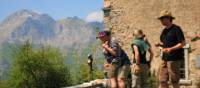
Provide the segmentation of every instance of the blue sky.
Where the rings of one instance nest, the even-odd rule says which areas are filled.
[[[23,9],[33,10],[33,11],[42,13],[46,13],[53,17],[53,18],[57,20],[59,19],[63,19],[63,18],[76,16],[80,18],[85,19],[88,21],[92,21],[95,20],[99,21],[102,20],[102,14],[101,9],[103,5],[103,0],[1,0],[0,5],[0,22],[4,19],[9,15],[15,12],[16,11]]]

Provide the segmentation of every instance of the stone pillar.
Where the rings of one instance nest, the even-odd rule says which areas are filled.
[[[189,80],[189,51],[190,45],[188,44],[187,43],[184,47],[184,51],[185,57],[184,55],[185,58],[185,62],[184,60],[185,66],[185,80]]]

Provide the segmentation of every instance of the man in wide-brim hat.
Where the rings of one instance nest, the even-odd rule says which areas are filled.
[[[168,80],[169,81],[171,81],[173,88],[179,88],[180,70],[181,61],[185,60],[184,59],[184,50],[183,48],[185,44],[185,38],[183,33],[181,27],[177,26],[178,25],[173,24],[173,19],[174,21],[175,17],[173,17],[170,11],[165,10],[161,12],[159,17],[158,18],[163,26],[165,26],[165,27],[162,32],[160,38],[160,42],[156,44],[155,43],[156,47],[162,46],[161,47],[163,48],[162,52],[163,52],[162,60],[160,68],[159,75],[160,88],[169,88]]]

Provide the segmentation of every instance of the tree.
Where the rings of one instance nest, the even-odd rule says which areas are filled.
[[[69,64],[67,65],[71,65],[72,69],[71,67],[72,70],[70,70],[72,75],[71,76],[73,79],[73,85],[81,84],[82,83],[97,79],[100,79],[104,77],[104,74],[102,68],[103,63],[103,59],[102,57],[97,55],[96,52],[97,49],[92,49],[95,47],[94,46],[87,48],[83,50],[85,52],[80,52],[74,51],[74,53],[72,53],[72,57],[73,56],[71,61],[74,63]],[[87,63],[87,57],[88,53],[92,52],[90,51],[94,52],[92,54],[94,55],[94,59],[93,68],[94,70],[91,74],[90,69]],[[70,61],[69,59],[68,57],[68,61]]]
[[[15,51],[19,48],[17,48],[18,44],[12,44],[7,42],[3,42],[5,43],[2,43],[0,47],[1,47],[0,52],[0,71],[1,69],[0,74],[0,80],[2,81],[7,80],[9,75],[9,71],[13,62],[14,62],[14,59],[13,59],[15,55]]]
[[[31,46],[29,42],[27,42],[27,43],[21,46],[15,58],[16,61],[14,63],[11,70],[10,80],[9,80],[11,88],[58,88],[71,85],[71,80],[69,70],[65,65],[64,63],[63,56],[57,49],[54,49],[50,47],[43,47],[39,49],[35,49]]]

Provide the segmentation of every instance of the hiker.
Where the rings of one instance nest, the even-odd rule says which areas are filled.
[[[175,17],[173,17],[170,11],[164,10],[165,11],[161,11],[160,15],[158,18],[162,24],[165,27],[162,32],[160,38],[160,42],[155,44],[156,47],[160,47],[159,46],[163,48],[162,51],[163,52],[161,65],[160,66],[159,77],[160,87],[163,88],[169,88],[169,87],[168,80],[169,82],[169,79],[172,84],[173,88],[179,88],[180,70],[181,61],[184,60],[184,50],[183,48],[185,44],[185,38],[181,28],[178,26],[174,24],[173,23],[173,19],[174,21]]]
[[[131,62],[132,64],[131,68],[132,72],[131,70],[132,76],[132,88],[149,88],[149,86],[147,84],[147,79],[149,78],[150,70],[151,65],[150,65],[153,58],[153,52],[151,48],[151,46],[147,39],[143,33],[142,30],[134,30],[133,37],[134,35],[134,37],[133,41],[131,45],[133,52],[134,56]],[[149,61],[146,57],[146,52],[149,52],[150,54],[150,56]]]
[[[129,71],[128,71],[130,67],[128,66],[130,66],[130,62],[128,57],[126,53],[122,49],[119,45],[117,41],[113,38],[111,36],[111,32],[109,31],[103,31],[98,33],[98,37],[102,42],[103,51],[106,61],[104,65],[105,68],[107,72],[107,74],[111,84],[111,88],[125,88],[125,80],[127,75]]]

